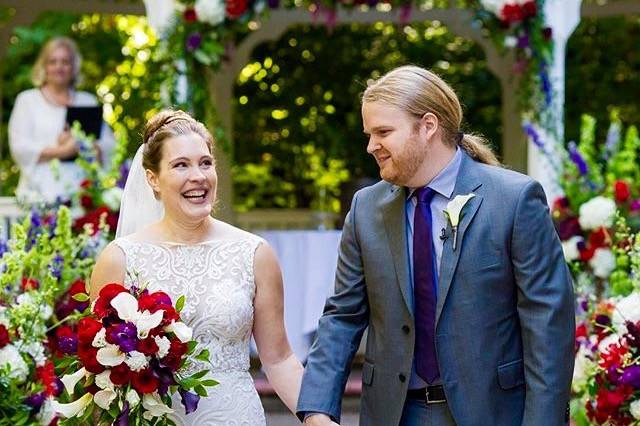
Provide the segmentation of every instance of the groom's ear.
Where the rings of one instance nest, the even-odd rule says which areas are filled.
[[[160,199],[160,194],[159,189],[158,178],[156,174],[152,171],[146,168],[145,172],[147,181],[154,193],[155,198],[158,200]]]

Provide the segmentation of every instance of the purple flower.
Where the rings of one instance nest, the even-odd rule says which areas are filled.
[[[128,401],[125,401],[122,408],[121,412],[115,420],[113,424],[115,426],[129,426],[128,416],[129,414],[129,405]]]
[[[122,163],[119,170],[120,176],[120,177],[117,182],[116,185],[122,189],[124,189],[129,172],[130,171],[131,161],[132,160],[128,159]]]
[[[39,411],[46,397],[44,392],[40,392],[40,393],[30,395],[24,399],[24,403],[30,407],[31,407],[33,411]]]
[[[569,144],[569,155],[570,159],[576,166],[581,176],[586,175],[588,171],[588,167],[584,159],[578,150],[575,142],[571,141]]]
[[[603,156],[605,160],[606,160],[613,156],[618,150],[619,143],[620,139],[620,127],[619,123],[613,122],[610,126],[608,130]]]
[[[181,399],[182,403],[185,408],[185,414],[189,414],[193,412],[197,409],[200,398],[200,396],[196,394],[180,389]]]
[[[551,84],[546,67],[546,64],[543,63],[541,66],[541,70],[539,76],[541,80],[543,92],[545,96],[545,105],[550,107],[552,100],[552,88]]]
[[[187,36],[186,45],[187,50],[189,51],[193,51],[199,48],[202,42],[202,36],[197,32],[193,32]]]
[[[611,320],[609,316],[601,314],[600,314],[595,317],[595,323],[599,326],[603,327],[607,327],[611,324]]]
[[[640,388],[640,365],[633,365],[628,367],[623,371],[622,375],[619,379],[620,383],[632,386],[637,389]]]
[[[574,236],[581,235],[581,228],[578,219],[574,217],[570,217],[558,223],[557,228],[559,237],[563,241],[567,240]]]
[[[401,25],[405,25],[410,22],[412,7],[411,3],[406,3],[402,5],[400,10],[399,21]]]
[[[277,9],[279,6],[279,0],[267,0],[267,4],[270,9]]]
[[[0,239],[0,258],[9,250],[7,242],[3,239]]]
[[[621,380],[621,376],[619,372],[618,371],[619,366],[618,365],[614,365],[610,367],[609,367],[607,371],[607,375],[608,379],[612,384],[617,385]]]
[[[61,351],[67,354],[74,354],[77,352],[78,340],[76,335],[71,336],[61,336],[58,341],[58,345]]]
[[[51,265],[49,265],[49,269],[53,277],[57,278],[55,279],[60,279],[62,272],[62,268],[64,264],[64,259],[59,254],[54,257],[54,258]]]
[[[636,199],[636,200],[631,201],[630,206],[631,211],[635,211],[640,210],[640,199]]]
[[[523,49],[529,47],[529,39],[528,35],[524,34],[524,35],[518,37],[517,40],[517,47]]]
[[[128,353],[136,349],[137,341],[137,329],[135,325],[127,322],[115,325],[109,328],[109,334],[110,340],[115,342],[120,348],[123,352]]]
[[[168,391],[169,386],[176,384],[173,373],[168,367],[164,367],[160,365],[156,358],[152,358],[150,363],[153,375],[157,378],[159,382],[158,393],[161,395],[165,395]]]
[[[526,122],[523,126],[524,130],[526,134],[533,143],[540,149],[544,152],[545,152],[545,148],[544,141],[542,141],[538,132],[537,132],[532,124],[528,122]]]

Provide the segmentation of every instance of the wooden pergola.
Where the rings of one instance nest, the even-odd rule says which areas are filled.
[[[410,22],[421,22],[429,20],[438,20],[454,34],[475,41],[485,52],[489,69],[493,72],[501,84],[502,96],[503,162],[516,170],[527,172],[527,141],[521,127],[521,119],[516,100],[517,82],[513,75],[513,56],[501,55],[491,41],[482,35],[481,31],[471,25],[472,11],[457,6],[457,0],[450,0],[448,8],[438,8],[413,10]],[[260,22],[259,28],[254,31],[238,45],[232,58],[222,66],[220,70],[210,75],[209,93],[216,105],[220,119],[228,135],[232,136],[233,120],[231,109],[234,85],[240,71],[249,61],[251,53],[258,44],[279,38],[290,27],[297,24],[312,23],[314,18],[307,10],[299,9],[272,10],[268,19]],[[86,13],[145,15],[145,7],[142,0],[37,0],[2,0],[2,5],[11,7],[13,15],[8,24],[0,29],[0,58],[4,57],[15,27],[29,25],[44,11]],[[610,0],[604,4],[600,1],[589,2],[585,0],[580,7],[580,17],[601,17],[640,13],[640,0]],[[219,180],[219,195],[222,207],[218,214],[224,219],[233,221],[232,200],[231,160],[226,152],[216,152],[217,157]],[[357,23],[400,22],[398,10],[387,13],[373,10],[366,12],[339,10],[336,21],[340,24]]]

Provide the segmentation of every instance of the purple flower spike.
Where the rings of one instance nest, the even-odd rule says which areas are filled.
[[[185,409],[185,414],[189,414],[193,412],[197,409],[200,398],[200,396],[196,394],[184,390],[180,390],[181,398],[182,403]]]
[[[631,211],[636,211],[640,210],[640,199],[635,199],[637,200],[633,200],[630,204],[630,207]]]
[[[577,167],[581,176],[586,175],[588,171],[588,167],[584,159],[578,150],[575,142],[571,141],[569,144],[569,156],[571,160]]]
[[[129,402],[125,401],[121,412],[112,425],[117,426],[129,426],[128,415],[129,417]]]
[[[186,47],[188,51],[193,51],[199,48],[202,42],[202,37],[198,32],[194,32],[190,34],[189,34],[186,41]]]
[[[640,389],[640,365],[632,365],[624,370],[622,375],[619,381],[623,384],[629,385],[637,389]]]
[[[115,341],[122,351],[123,352],[128,353],[136,349],[137,341],[137,329],[135,325],[131,323],[123,323],[114,326],[110,328],[109,332],[111,341]]]
[[[529,47],[529,39],[528,35],[525,34],[517,38],[517,47],[523,49]]]
[[[537,132],[532,124],[528,122],[524,124],[524,130],[526,134],[529,138],[538,148],[544,152],[545,152],[545,146],[544,142],[540,137],[539,133]]]

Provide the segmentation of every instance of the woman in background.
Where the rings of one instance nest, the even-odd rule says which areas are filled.
[[[75,90],[78,81],[81,62],[81,57],[74,41],[65,37],[57,37],[48,41],[40,52],[32,71],[32,81],[35,88],[21,92],[17,98],[9,120],[9,144],[12,156],[20,168],[21,175],[16,192],[17,199],[27,203],[52,202],[67,199],[69,194],[75,191],[83,178],[83,170],[74,163],[79,148],[78,141],[74,140],[65,121],[67,106],[98,106],[95,96],[89,93]],[[109,127],[103,122],[100,139],[97,143],[99,157],[108,161],[114,146],[114,137]],[[51,160],[60,160],[59,167],[52,168]]]

